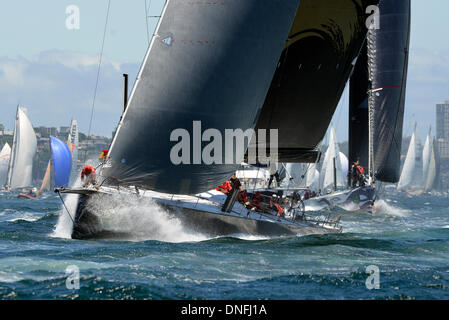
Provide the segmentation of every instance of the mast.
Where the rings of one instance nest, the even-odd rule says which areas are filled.
[[[337,189],[337,174],[336,161],[336,157],[333,157],[333,166],[334,182],[334,191],[338,190]]]
[[[124,101],[123,112],[127,111],[126,110],[127,105],[128,101],[128,74],[123,74],[124,80]]]
[[[398,182],[400,176],[402,136],[408,61],[408,56],[410,37],[410,0],[383,0],[378,3],[379,25],[368,28],[366,43],[358,59],[351,80],[349,118],[349,158],[351,163],[355,162],[359,157],[361,165],[367,168],[370,182],[379,181],[394,183]]]
[[[367,42],[368,68],[368,81],[369,85],[368,96],[368,184],[374,187],[375,181],[374,152],[374,135],[375,127],[374,129],[375,103],[375,92],[383,89],[374,89],[372,84],[373,76],[376,70],[374,60],[375,62],[375,52],[376,54],[375,45],[376,41],[375,37],[376,35],[372,28],[368,29]]]

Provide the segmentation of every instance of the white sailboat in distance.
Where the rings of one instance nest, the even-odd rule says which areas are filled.
[[[9,190],[32,187],[32,180],[33,160],[36,153],[37,145],[37,141],[35,133],[31,123],[23,107],[17,106],[17,113],[15,123],[13,144],[8,169],[6,185]]]
[[[418,183],[421,181],[422,173],[421,171],[416,169],[420,166],[418,162],[420,158],[418,155],[419,149],[419,145],[417,128],[417,124],[415,124],[415,128],[411,138],[405,161],[403,167],[397,188],[400,191],[407,191],[412,189],[418,187]]]
[[[3,185],[1,187],[5,184],[7,176],[11,152],[11,148],[9,144],[5,143],[0,152],[0,181]]]

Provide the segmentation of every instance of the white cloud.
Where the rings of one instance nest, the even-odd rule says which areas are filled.
[[[26,63],[22,60],[16,60],[6,59],[4,60],[0,60],[0,71],[1,79],[5,82],[15,86],[22,85],[24,80],[24,71],[26,67]]]
[[[414,48],[412,47],[410,51],[409,70],[408,74],[404,126],[404,135],[410,135],[415,121],[417,122],[421,138],[424,139],[430,126],[435,128],[436,124],[436,104],[449,98],[449,52],[428,50],[424,48]]]
[[[8,128],[12,128],[16,107],[18,103],[28,108],[31,121],[36,126],[67,126],[72,117],[78,120],[81,130],[87,133],[91,111],[98,66],[98,57],[80,53],[57,50],[43,52],[31,59],[0,57],[0,123],[5,124]],[[122,109],[123,93],[122,73],[130,73],[130,79],[135,78],[140,63],[126,64],[111,60],[105,57],[103,58],[94,112],[94,121],[92,127],[92,133],[101,134],[110,136],[120,117]]]
[[[43,51],[37,56],[35,60],[37,63],[48,64],[53,64],[58,63],[65,66],[69,68],[78,69],[88,67],[98,67],[99,60],[99,56],[94,56],[83,53],[71,52],[59,50]],[[111,65],[116,71],[120,71],[121,63],[104,57],[102,59],[102,66]]]

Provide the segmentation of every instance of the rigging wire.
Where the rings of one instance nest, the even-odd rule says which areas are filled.
[[[111,0],[108,0],[108,4],[107,8],[106,19],[104,29],[102,42],[100,54],[99,62],[97,70],[96,81],[94,92],[93,100],[92,103],[90,119],[89,124],[87,139],[89,142],[90,137],[93,118],[94,112],[97,93],[100,73],[103,55],[104,51],[104,47],[106,35],[107,27],[109,19],[110,8]],[[84,163],[86,160],[88,148],[86,148],[86,150],[84,154]]]
[[[59,191],[59,189],[57,192],[61,201],[62,202],[65,209],[73,224],[75,224],[75,222],[66,205]]]
[[[151,41],[149,33],[148,15],[149,8],[151,7],[151,0],[149,0],[149,4],[147,6],[147,0],[144,0],[145,4],[145,16],[146,24],[146,28],[148,43],[149,45]]]

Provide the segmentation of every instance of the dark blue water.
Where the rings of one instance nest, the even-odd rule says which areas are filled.
[[[128,205],[118,206],[111,217],[102,217],[111,223],[128,230],[135,230],[136,236],[128,241],[82,241],[67,239],[70,220],[61,209],[60,199],[54,196],[37,200],[21,200],[4,195],[0,195],[0,299],[227,299],[449,299],[449,198],[442,196],[423,196],[415,197],[393,194],[378,203],[379,212],[375,216],[363,215],[352,216],[340,209],[333,213],[342,214],[343,234],[269,239],[243,236],[211,239],[184,229],[177,220],[167,220],[165,213],[154,205],[139,208]],[[379,268],[379,289],[369,290],[366,285],[368,265]],[[67,266],[77,266],[80,272],[79,289],[67,289],[66,282],[71,273],[66,273]]]

